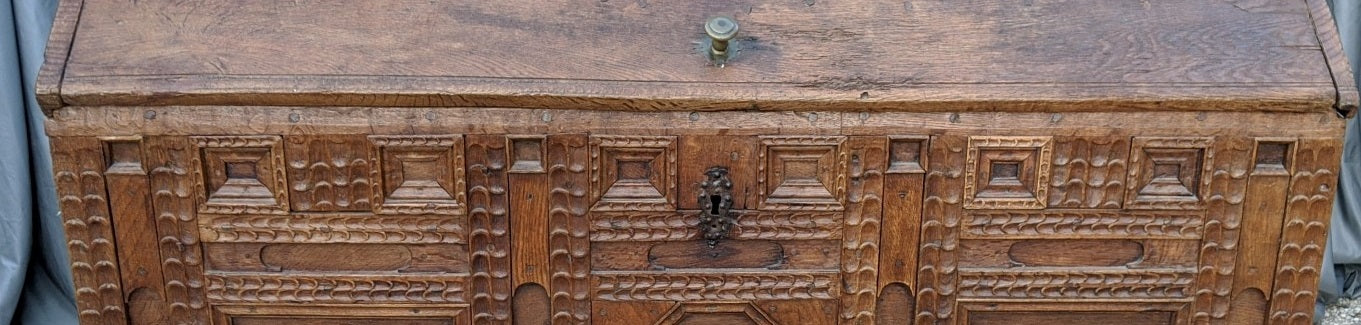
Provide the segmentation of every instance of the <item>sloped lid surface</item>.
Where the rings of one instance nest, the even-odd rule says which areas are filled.
[[[466,1],[317,0],[279,1],[90,0],[65,2],[58,26],[73,18],[61,77],[38,92],[61,99],[52,105],[498,106],[638,110],[790,109],[795,110],[1176,110],[1315,111],[1336,105],[1338,93],[1306,1],[1221,0],[1123,1],[1091,0],[947,1],[825,0],[775,1],[690,0]],[[706,18],[728,16],[741,25],[728,61],[721,68],[706,57]]]

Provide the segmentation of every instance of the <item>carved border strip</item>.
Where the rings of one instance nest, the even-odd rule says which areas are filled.
[[[591,300],[589,294],[590,278],[589,233],[590,223],[585,214],[589,208],[588,195],[589,188],[587,137],[583,135],[553,135],[547,139],[548,178],[551,188],[549,194],[549,266],[551,270],[549,284],[551,323],[557,325],[590,322],[591,312]]]
[[[1274,324],[1309,324],[1313,314],[1318,282],[1331,215],[1332,202],[1334,198],[1341,143],[1341,139],[1301,138],[1295,151],[1294,163],[1295,169],[1290,181],[1274,286],[1270,298],[1269,321]]]
[[[376,215],[356,213],[339,214],[248,215],[204,215],[200,233],[203,242],[240,243],[368,243],[423,244],[441,243],[466,244],[463,218],[439,216]]]
[[[691,273],[661,272],[653,273],[631,272],[627,273],[597,272],[591,277],[596,299],[607,301],[649,301],[718,300],[778,300],[801,299],[833,299],[839,296],[840,279],[836,272],[768,272],[750,273],[728,272],[720,274],[714,273]]]
[[[279,136],[269,135],[255,135],[253,136],[196,136],[190,137],[197,147],[194,157],[194,167],[196,171],[195,183],[200,213],[235,214],[286,214],[290,211],[282,143]],[[266,148],[269,152],[265,159],[269,160],[270,168],[267,172],[272,173],[273,182],[271,190],[276,204],[272,206],[252,206],[210,203],[208,199],[207,187],[205,183],[206,177],[203,162],[204,150],[210,148]]]
[[[1191,269],[1180,270],[1176,269],[1150,270],[1124,270],[1027,271],[1008,271],[960,272],[959,297],[980,298],[1183,298],[1191,296],[1192,286],[1197,274]]]
[[[70,266],[75,287],[76,306],[81,324],[123,324],[127,322],[127,313],[125,309],[109,208],[104,171],[106,167],[104,160],[103,145],[95,138],[59,138],[51,138],[54,179],[57,186],[57,196],[67,238],[66,242],[70,253]]]
[[[919,258],[917,298],[915,324],[949,323],[954,314],[958,268],[957,253],[964,186],[963,181],[967,144],[967,138],[962,135],[933,136],[930,148],[929,168],[925,178],[925,186],[923,204],[921,244]]]
[[[1220,322],[1227,316],[1230,306],[1240,229],[1242,223],[1243,205],[1247,191],[1248,175],[1252,169],[1255,144],[1251,138],[1215,138],[1214,146],[1207,149],[1206,156],[1207,163],[1212,162],[1212,171],[1202,177],[1208,178],[1205,202],[1207,208],[1205,225],[1196,284],[1196,299],[1191,307],[1193,322]]]
[[[888,139],[884,137],[852,137],[847,142],[850,154],[848,202],[844,218],[845,223],[840,264],[845,291],[841,298],[841,323],[854,324],[874,323],[878,289],[878,275],[880,231],[883,214],[883,198],[885,171],[888,166]]]
[[[1047,210],[1043,211],[974,211],[967,214],[962,237],[989,239],[1070,238],[1201,239],[1205,219],[1200,213],[1171,211],[1138,211],[1122,212],[1079,210]]]
[[[185,137],[151,137],[146,140],[152,199],[152,210],[156,220],[163,274],[165,281],[166,298],[170,311],[167,321],[173,324],[207,324],[208,311],[205,299],[203,273],[203,254],[200,245],[196,198],[193,193],[203,178],[198,148]]]
[[[509,216],[509,208],[506,141],[502,136],[470,135],[467,139],[468,203],[469,235],[471,267],[470,287],[474,289],[471,298],[471,311],[473,324],[511,324],[511,298],[512,294]]]
[[[650,212],[624,213],[594,213],[590,214],[591,226],[590,240],[598,242],[613,241],[681,241],[698,239],[699,234],[697,226],[699,222],[697,212]],[[811,239],[842,239],[842,217],[840,213],[832,212],[786,212],[746,211],[739,214],[731,234],[733,239],[800,240]]]
[[[207,286],[206,294],[209,301],[217,303],[464,303],[467,276],[429,275],[364,275],[336,274],[314,275],[254,275],[209,273],[205,275]]]

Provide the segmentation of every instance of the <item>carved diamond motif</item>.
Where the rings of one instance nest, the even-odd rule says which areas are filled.
[[[693,325],[726,324],[776,325],[762,310],[749,302],[682,302],[675,305],[655,324],[662,325]]]
[[[1043,209],[1047,202],[1047,193],[1052,147],[1050,137],[989,137],[970,137],[967,159],[965,199],[965,209]]]

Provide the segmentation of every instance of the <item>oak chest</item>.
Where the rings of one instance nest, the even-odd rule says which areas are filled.
[[[1357,93],[1324,0],[1018,1],[803,0],[799,1],[144,1],[62,0],[37,91],[45,108],[82,324],[1308,324],[1312,314],[1345,120],[1357,107]]]

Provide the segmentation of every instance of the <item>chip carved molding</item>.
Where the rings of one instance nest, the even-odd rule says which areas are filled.
[[[700,237],[698,212],[690,211],[680,212],[624,212],[594,213],[590,214],[591,224],[590,240],[598,242],[619,241],[675,241],[698,240]],[[842,238],[842,217],[840,213],[830,212],[793,212],[743,211],[734,213],[739,214],[730,236],[734,239],[797,240],[838,239]]]
[[[833,299],[840,296],[840,277],[831,272],[810,272],[710,273],[695,273],[597,272],[591,277],[596,298],[605,301],[673,301],[696,300],[780,300],[803,299]]]
[[[216,303],[464,303],[467,276],[397,275],[341,275],[337,274],[319,275],[253,275],[209,273],[204,277],[207,284],[206,294],[209,301]]]
[[[1197,240],[1201,238],[1205,219],[1200,213],[1168,211],[1142,211],[1120,212],[1072,210],[1046,210],[1042,211],[973,211],[967,215],[962,236],[968,238],[1007,239],[1038,238],[1127,238],[1137,239],[1154,238]]]
[[[1124,299],[1139,298],[1157,299],[1184,298],[1192,296],[1196,274],[1191,270],[1168,269],[1164,270],[1087,270],[1043,271],[961,271],[959,278],[959,297],[966,298],[1118,298]]]
[[[203,215],[204,223],[200,230],[203,242],[240,243],[348,243],[425,244],[445,243],[450,244],[466,244],[464,219],[439,216],[375,215],[361,214],[297,214],[288,216],[274,215]]]

